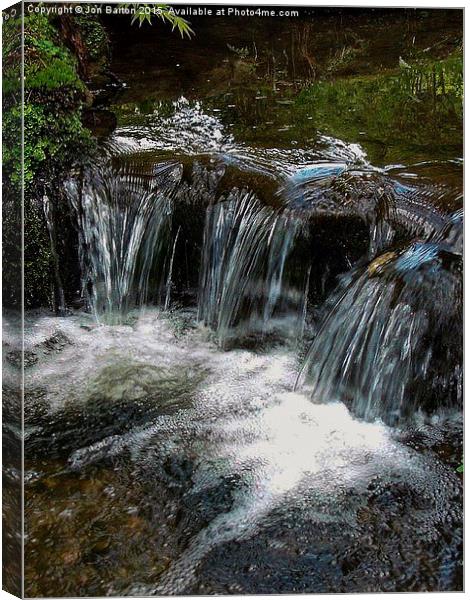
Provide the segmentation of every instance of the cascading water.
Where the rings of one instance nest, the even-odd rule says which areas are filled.
[[[450,589],[459,578],[461,506],[456,466],[460,460],[461,348],[461,211],[437,221],[420,241],[397,243],[394,229],[377,231],[375,250],[394,244],[369,263],[371,224],[363,215],[377,214],[376,196],[364,199],[359,218],[348,216],[362,199],[337,197],[341,206],[328,202],[328,186],[323,167],[318,198],[325,196],[324,208],[340,213],[317,219],[319,204],[304,208],[276,195],[276,208],[262,201],[251,191],[223,188],[225,171],[216,160],[208,169],[195,161],[190,169],[168,164],[155,168],[152,157],[138,168],[105,168],[67,186],[77,214],[84,285],[102,327],[93,326],[92,317],[80,311],[63,318],[33,315],[25,325],[28,364],[27,452],[44,460],[28,472],[28,501],[33,508],[27,535],[34,553],[42,541],[44,513],[53,525],[48,536],[68,556],[63,540],[79,539],[77,556],[102,551],[106,565],[111,550],[125,575],[103,575],[99,563],[86,588],[90,595],[141,595],[236,592],[376,590],[393,591],[414,586],[418,572],[420,586]],[[312,343],[299,379],[299,350],[312,335],[323,311],[325,318]],[[42,586],[59,590],[69,575],[57,570]],[[393,189],[379,216],[386,225],[395,213]],[[54,506],[43,482],[61,480]],[[67,567],[78,581],[84,571],[79,560]],[[125,313],[138,303],[148,307],[124,320]],[[101,513],[84,526],[82,515],[95,512],[98,504]],[[435,458],[438,444],[451,456]],[[107,547],[102,527],[117,544]],[[214,329],[217,345],[201,324]],[[74,490],[74,505],[70,509],[70,489]],[[329,295],[339,273],[337,291]],[[50,368],[57,354],[59,369]]]
[[[460,71],[461,17],[459,11],[408,14],[314,13],[300,10],[298,18],[249,20],[254,38],[239,30],[244,18],[210,20],[196,11],[188,16],[195,33],[184,40],[156,22],[138,30],[124,14],[101,19],[112,43],[109,69],[91,68],[93,104],[82,108],[83,125],[97,135],[97,156],[78,157],[66,186],[70,206],[47,177],[31,182],[25,205],[25,292],[38,284],[41,293],[24,315],[12,314],[4,331],[8,457],[24,442],[23,462],[14,459],[6,471],[6,514],[19,514],[17,498],[24,489],[24,531],[7,530],[7,545],[14,563],[24,539],[24,594],[27,598],[350,593],[455,591],[462,589],[462,226],[460,109],[462,80]],[[59,103],[62,123],[74,82],[61,94],[34,93],[31,102]],[[85,130],[58,139],[67,165]],[[33,172],[62,172],[46,146],[47,160],[30,165]],[[20,241],[13,234],[11,271],[18,275]],[[19,215],[6,228],[21,232]],[[14,217],[17,202],[5,212]],[[75,24],[86,35],[83,19]],[[37,247],[39,261],[29,261]]]
[[[154,303],[170,309],[177,246],[185,242],[184,222],[175,227],[173,216],[175,203],[190,203],[194,212],[199,204],[206,205],[199,274],[197,319],[215,330],[220,345],[225,348],[234,340],[263,339],[267,334],[282,333],[284,339],[297,339],[304,335],[313,258],[296,265],[295,248],[304,233],[306,218],[311,218],[311,210],[333,210],[331,199],[320,205],[321,192],[330,181],[336,198],[338,181],[330,178],[344,176],[345,166],[325,164],[308,172],[307,180],[319,183],[319,191],[309,187],[309,210],[299,210],[297,192],[292,194],[286,208],[263,205],[253,192],[235,190],[217,200],[217,187],[224,170],[202,171],[195,166],[192,185],[182,181],[182,167],[166,163],[140,169],[108,167],[87,172],[83,181],[70,181],[67,188],[79,222],[83,287],[96,318],[119,323],[133,306]],[[458,210],[445,219],[435,211],[434,220],[425,231],[428,242],[415,244],[404,251],[387,252],[375,259],[364,273],[357,269],[344,277],[324,322],[312,345],[298,381],[313,386],[314,400],[342,397],[357,415],[369,420],[379,417],[392,424],[411,417],[417,409],[431,412],[438,406],[459,404],[460,398],[459,324],[461,319],[458,257],[455,253],[461,241],[461,214]],[[382,191],[374,189],[371,198],[360,200],[346,196],[338,208],[349,210],[362,202],[362,215],[384,208],[370,231],[373,254],[395,238],[388,221],[403,209],[403,197],[411,194],[420,216],[424,200],[413,196],[408,188],[387,182]],[[454,307],[455,328],[448,325],[450,312],[443,308],[448,304]],[[439,305],[429,300],[435,297],[434,284],[441,294]],[[350,173],[346,178],[357,186],[359,181]],[[446,331],[457,331],[447,340]],[[441,371],[436,371],[434,364],[441,364]],[[448,350],[441,350],[444,339]]]
[[[272,325],[271,320],[276,312],[282,313],[292,309],[297,320],[302,313],[303,293],[290,287],[285,272],[286,262],[292,250],[299,226],[296,219],[264,205],[251,193],[240,192],[231,195],[228,199],[208,207],[204,235],[198,311],[199,319],[216,330],[219,339],[223,345],[231,335],[259,331],[266,333]]]
[[[138,304],[145,304],[149,295],[149,281],[154,267],[162,264],[162,254],[166,256],[170,238],[174,191],[182,173],[181,167],[173,163],[156,166],[152,173],[133,173],[131,166],[118,171],[109,166],[89,170],[82,181],[73,180],[68,183],[68,193],[76,212],[79,225],[80,259],[82,267],[83,290],[97,319],[119,322],[130,308]],[[160,268],[154,288],[160,290],[166,279]]]
[[[395,424],[414,416],[417,412],[430,413],[457,407],[462,403],[461,375],[462,363],[461,258],[448,252],[434,242],[414,244],[401,253],[389,252],[379,257],[364,271],[347,276],[341,284],[309,352],[299,381],[312,389],[312,400],[319,401],[330,396],[344,400],[359,417],[370,420],[381,417],[386,423]]]
[[[365,153],[359,144],[347,143],[342,140],[322,134],[317,134],[315,147],[310,146],[308,150],[299,148],[253,147],[237,140],[216,114],[207,112],[199,101],[190,101],[183,96],[171,103],[166,102],[156,103],[152,114],[148,118],[147,127],[128,125],[119,128],[107,142],[110,147],[120,148],[124,147],[129,151],[148,151],[152,150],[167,151],[178,154],[215,156],[228,165],[235,165],[242,171],[262,173],[280,182],[285,177],[291,177],[296,181],[304,178],[332,161],[342,169],[346,165],[362,168],[371,169]]]
[[[320,163],[301,170],[293,176],[286,179],[281,189],[281,195],[289,206],[315,218],[326,216],[342,218],[353,216],[361,218],[370,227],[368,256],[370,261],[395,243],[397,239],[429,239],[447,225],[449,212],[458,211],[462,203],[462,194],[451,187],[410,182],[390,176],[368,165],[364,165],[359,169],[345,163]]]

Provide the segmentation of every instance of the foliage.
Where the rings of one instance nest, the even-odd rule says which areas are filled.
[[[462,462],[461,465],[455,470],[459,473],[464,473],[464,463]]]
[[[86,15],[75,15],[75,22],[79,25],[81,34],[87,50],[89,58],[92,62],[98,62],[106,61],[109,56],[109,40],[105,30],[97,17],[93,15],[88,14]]]
[[[244,59],[248,58],[250,54],[250,50],[246,47],[242,47],[238,48],[228,43],[227,44],[228,49],[235,53],[240,59]]]
[[[462,123],[463,73],[461,52],[442,60],[432,61],[421,61],[410,64],[401,61],[398,69],[386,74],[319,81],[301,93],[296,102],[296,110],[306,110],[313,116],[316,126],[321,130],[353,142],[359,142],[365,146],[371,142],[386,148],[403,145],[432,146],[460,145],[462,141]]]
[[[172,8],[165,4],[152,4],[142,3],[138,4],[124,3],[124,8],[132,8],[135,12],[132,18],[132,23],[137,22],[141,27],[146,21],[151,25],[154,16],[171,25],[173,30],[177,29],[182,38],[186,35],[189,39],[194,33],[190,26],[189,22],[183,18],[175,14]]]
[[[60,59],[54,59],[51,63],[44,66],[33,65],[29,67],[27,75],[27,87],[30,89],[54,90],[60,87],[74,86],[78,89],[82,89],[81,82],[77,82],[75,70],[68,62]]]
[[[336,50],[327,61],[325,67],[325,72],[332,74],[353,64],[357,57],[362,53],[364,48],[346,45],[340,49]]]
[[[78,76],[74,57],[60,42],[57,32],[45,16],[33,14],[24,18],[25,50],[24,69],[25,93],[24,116],[24,179],[26,192],[37,178],[44,178],[43,170],[57,171],[71,163],[76,155],[91,147],[92,141],[90,133],[82,126],[80,117],[85,95],[85,86]],[[19,190],[22,176],[21,147],[16,141],[21,139],[21,106],[20,102],[21,82],[12,68],[5,71],[4,90],[6,98],[4,104],[4,169],[10,183]],[[7,27],[7,44],[5,48],[7,63],[12,49],[8,44],[12,34],[18,34],[21,27],[20,19],[9,21]]]
[[[5,66],[3,88],[3,167],[5,196],[9,199],[9,211],[14,212],[19,204],[21,187],[24,180],[24,227],[27,234],[24,239],[25,303],[29,306],[49,304],[52,286],[53,260],[42,204],[42,196],[56,185],[57,179],[81,156],[93,147],[93,138],[81,121],[81,110],[87,99],[87,91],[77,72],[77,62],[70,50],[66,48],[52,22],[45,15],[29,14],[24,17],[24,105],[21,109],[21,72],[18,66],[21,60],[21,19],[9,19],[4,25],[3,57]],[[7,302],[13,303],[18,270],[15,274],[16,261],[13,246],[10,242],[8,254],[3,257],[6,276],[5,287],[8,291]],[[14,241],[18,224],[12,221],[6,224],[5,237]],[[22,155],[22,118],[24,118],[24,142]]]

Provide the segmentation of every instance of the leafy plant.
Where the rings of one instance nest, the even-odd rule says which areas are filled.
[[[239,56],[239,58],[244,59],[248,58],[250,53],[249,48],[245,47],[238,48],[230,44],[227,44],[228,49],[230,50]]]
[[[105,30],[98,17],[88,14],[83,14],[81,15],[76,15],[75,20],[79,26],[81,35],[91,61],[102,64],[107,62],[109,58],[109,39]]]
[[[91,134],[81,125],[81,110],[85,96],[85,86],[78,76],[75,57],[62,43],[56,30],[45,16],[33,14],[24,19],[25,48],[24,53],[24,79],[25,97],[22,111],[20,102],[21,82],[14,64],[10,62],[17,52],[13,36],[21,33],[21,20],[10,20],[5,28],[6,40],[4,47],[5,71],[3,91],[4,95],[4,117],[5,123],[3,145],[5,174],[10,185],[18,191],[23,178],[26,192],[30,192],[36,181],[45,178],[45,172],[59,171],[72,163],[75,157],[92,146]],[[22,115],[24,119],[24,163],[22,157],[21,148],[17,141],[21,139],[20,130]]]
[[[444,151],[446,147],[461,145],[463,84],[462,54],[458,52],[443,59],[406,63],[402,61],[397,68],[380,74],[320,80],[301,92],[296,101],[296,108],[312,115],[318,129],[352,142],[360,142],[370,152],[376,150],[378,155],[371,159],[391,161],[401,156],[404,148],[431,147]]]
[[[123,8],[129,8],[133,7],[135,11],[131,23],[138,22],[140,27],[145,21],[152,25],[152,20],[154,16],[171,25],[173,30],[177,29],[182,37],[187,36],[189,39],[194,33],[190,26],[189,22],[183,18],[175,14],[172,8],[165,4],[150,4],[144,3],[138,4],[128,3],[124,3]]]

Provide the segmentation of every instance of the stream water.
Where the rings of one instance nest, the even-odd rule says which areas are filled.
[[[295,102],[298,84],[277,61],[265,94],[266,74],[253,69],[252,60],[224,46],[233,87],[191,97],[192,81],[150,101],[153,81],[148,73],[132,79],[117,56],[115,68],[130,84],[113,106],[119,117],[118,128],[103,140],[97,161],[64,184],[77,225],[82,307],[60,317],[38,309],[25,316],[26,579],[28,596],[201,594],[458,590],[462,585],[462,479],[457,470],[462,458],[462,231],[461,156],[456,148],[403,147],[403,162],[396,161],[402,147],[389,140],[391,156],[379,161],[376,146],[323,129],[304,112],[305,127],[300,135]],[[173,60],[175,80],[182,65],[174,41],[157,62],[157,71]],[[6,322],[9,368],[15,368],[15,341]],[[254,100],[265,108],[251,119],[244,106]],[[197,77],[216,78],[212,62]],[[269,118],[268,133],[255,129]],[[135,64],[144,59],[145,39]]]

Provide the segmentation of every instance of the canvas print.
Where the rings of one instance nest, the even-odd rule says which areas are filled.
[[[23,2],[3,10],[3,369],[4,589],[20,597],[74,597],[463,591],[463,427],[462,423],[463,13],[461,9],[284,6],[66,2]]]

